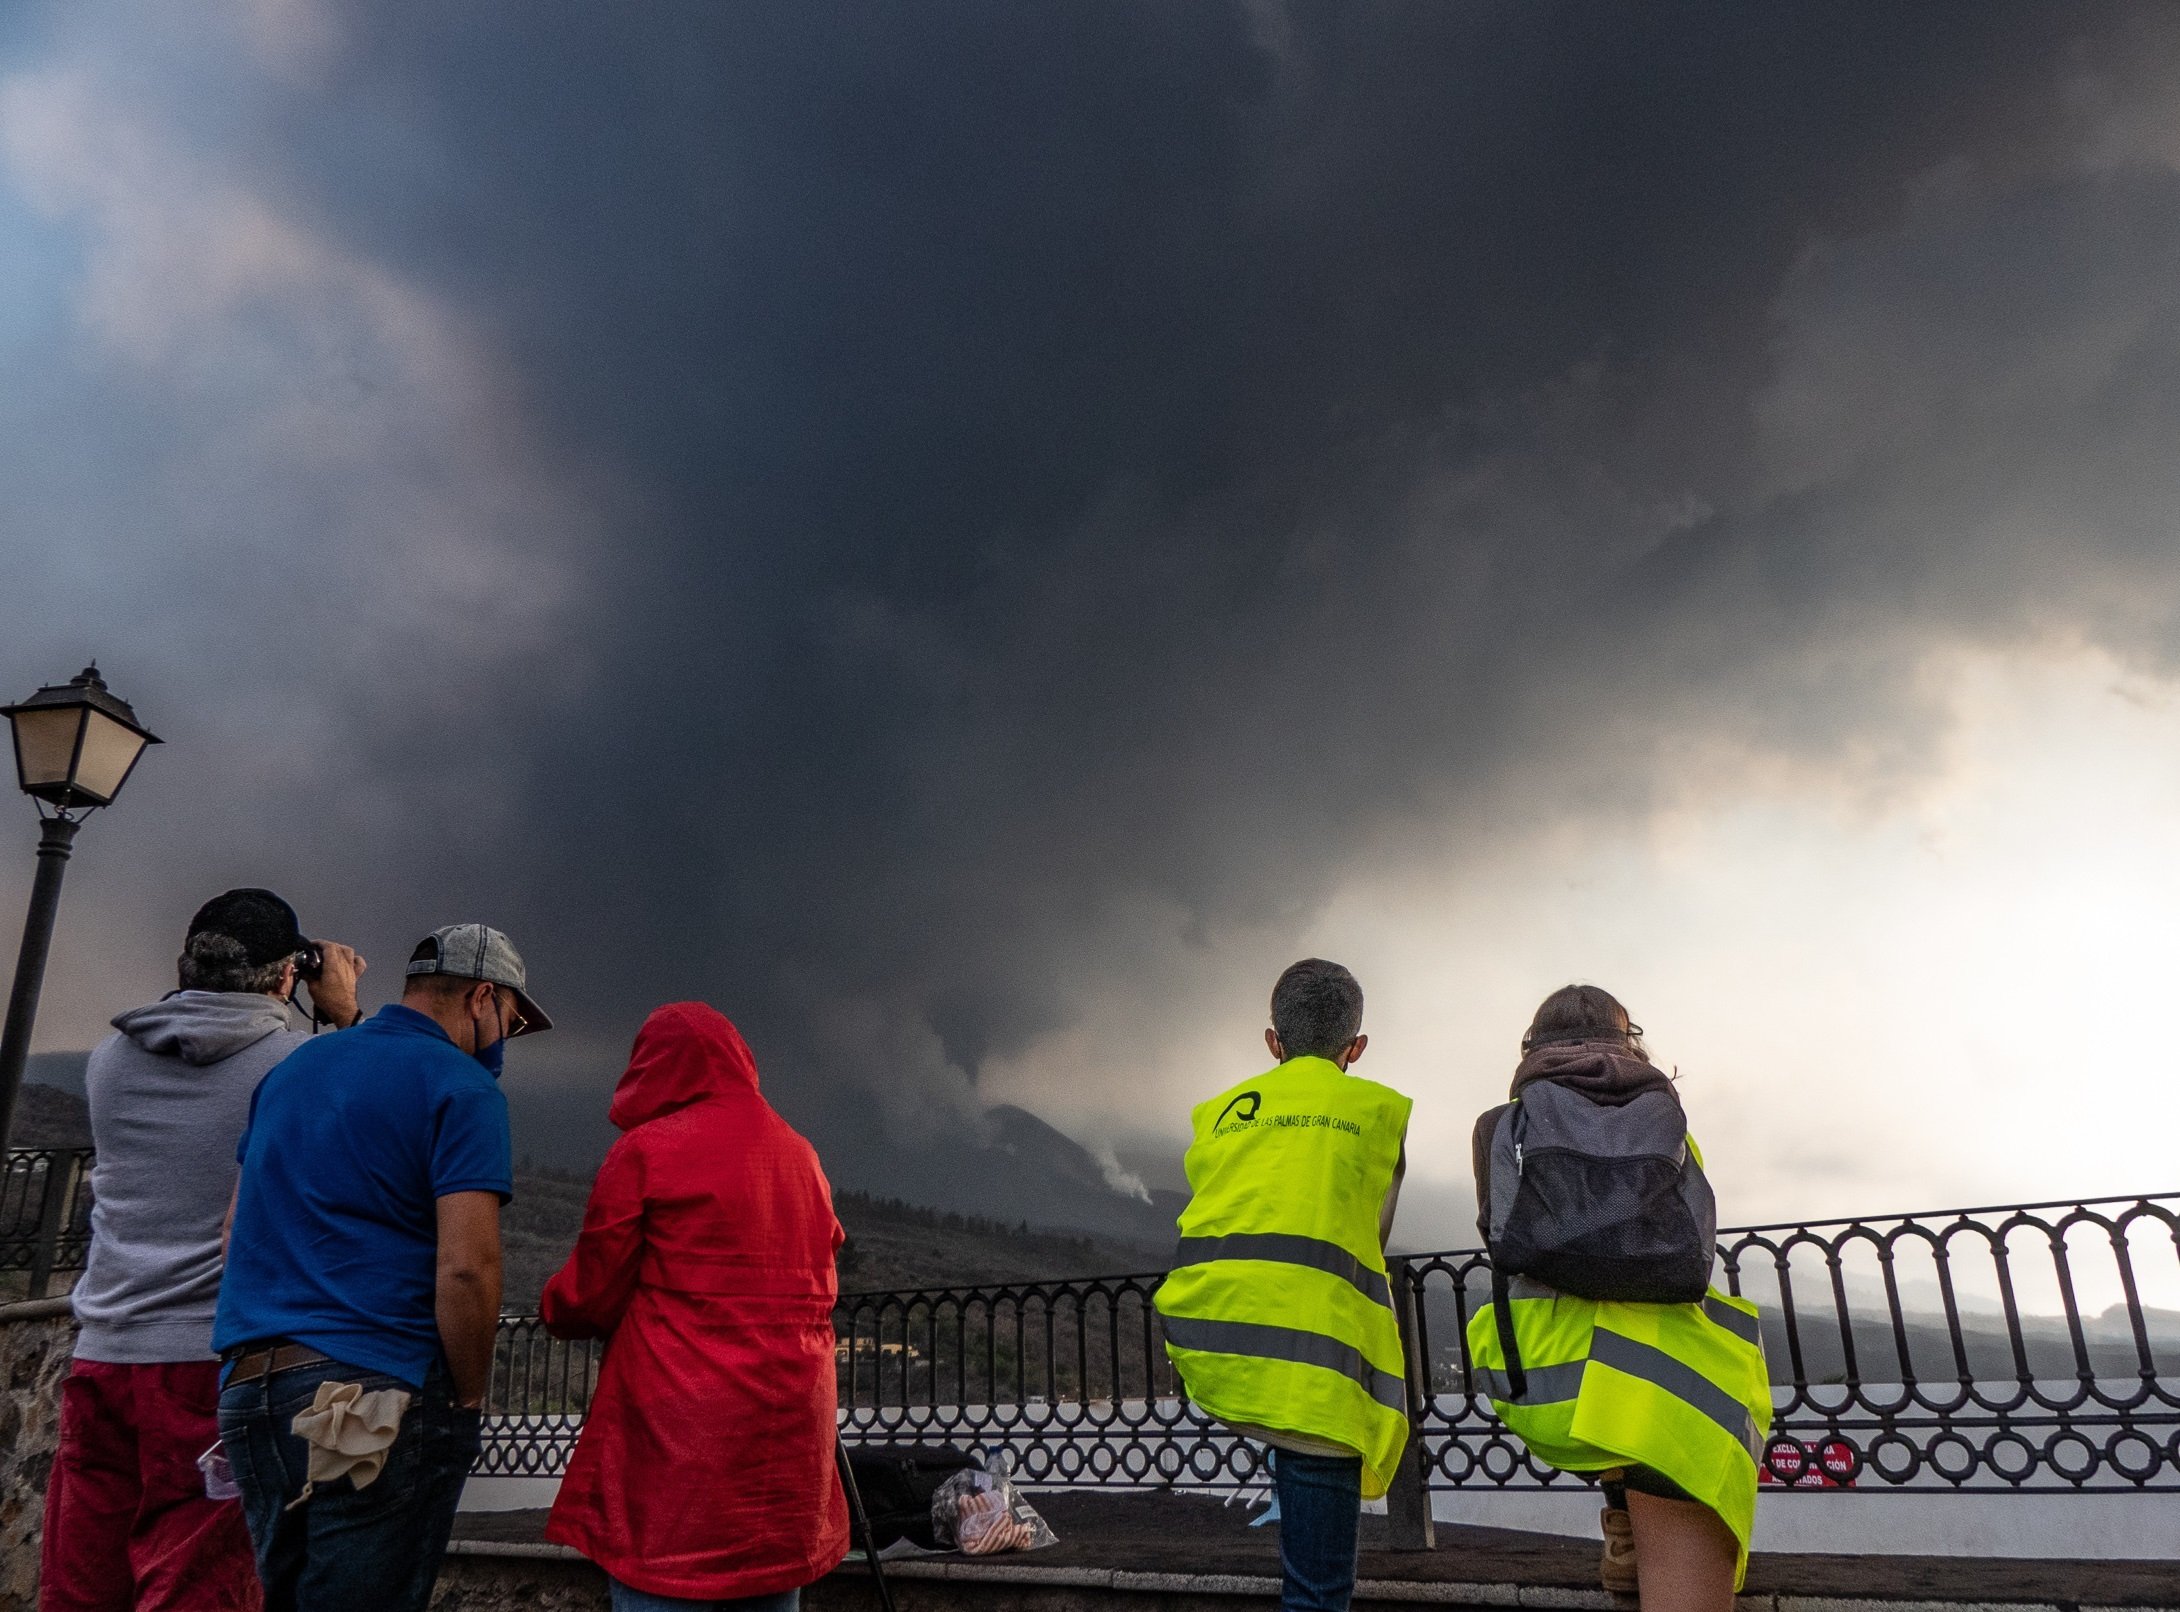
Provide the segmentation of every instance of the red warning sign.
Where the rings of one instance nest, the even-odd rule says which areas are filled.
[[[1826,1440],[1813,1450],[1799,1441],[1781,1437],[1769,1442],[1759,1474],[1762,1484],[1800,1488],[1854,1487],[1862,1461],[1854,1445],[1843,1437]]]

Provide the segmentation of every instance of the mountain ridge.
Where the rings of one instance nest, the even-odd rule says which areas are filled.
[[[947,1287],[1155,1270],[1163,1264],[1172,1234],[1172,1212],[1112,1190],[1098,1161],[1089,1151],[1025,1109],[1006,1108],[993,1120],[992,1141],[981,1144],[986,1166],[1006,1174],[1021,1212],[991,1213],[989,1197],[968,1208],[913,1200],[837,1183],[834,1202],[849,1239],[840,1254],[842,1292]],[[524,1158],[515,1172],[515,1196],[503,1215],[504,1304],[510,1311],[533,1311],[544,1283],[565,1259],[579,1233],[593,1172],[541,1166]],[[89,1147],[89,1107],[78,1093],[37,1080],[25,1083],[18,1099],[13,1147]],[[1032,1202],[1027,1183],[1044,1181],[1043,1200]],[[1096,1222],[1088,1226],[1048,1216],[1047,1210]]]

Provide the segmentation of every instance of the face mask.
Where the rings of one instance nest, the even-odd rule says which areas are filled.
[[[507,1040],[503,1018],[500,1022],[501,1034],[493,1043],[474,1052],[475,1059],[497,1080],[503,1070]],[[495,1010],[497,1016],[497,1002],[495,998]]]

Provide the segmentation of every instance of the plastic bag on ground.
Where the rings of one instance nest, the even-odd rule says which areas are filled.
[[[933,1531],[940,1548],[957,1548],[967,1555],[984,1555],[1008,1551],[1037,1549],[1057,1543],[1055,1534],[1004,1475],[970,1468],[953,1474],[935,1491],[932,1502]]]

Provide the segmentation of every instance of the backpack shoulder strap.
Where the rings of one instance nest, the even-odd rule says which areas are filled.
[[[1518,1401],[1526,1397],[1527,1385],[1511,1311],[1510,1281],[1506,1273],[1495,1264],[1492,1272],[1491,1287],[1495,1325],[1502,1353],[1510,1400]]]
[[[1496,1129],[1501,1119],[1514,1105],[1509,1103],[1491,1108],[1480,1115],[1472,1131],[1472,1172],[1476,1188],[1477,1220],[1479,1234],[1488,1240],[1490,1234],[1488,1221],[1491,1199],[1491,1156]]]

